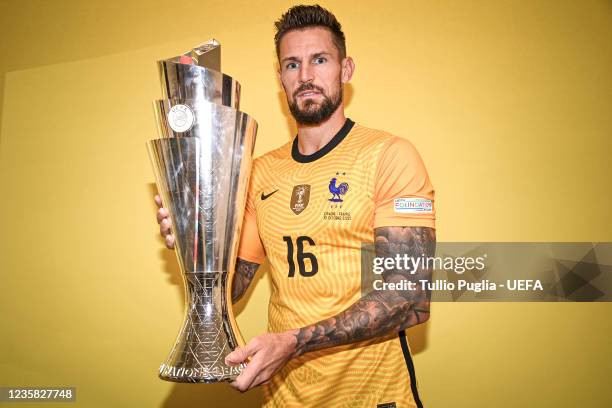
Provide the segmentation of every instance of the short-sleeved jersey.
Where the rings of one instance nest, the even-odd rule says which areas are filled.
[[[297,139],[255,160],[252,171],[238,258],[259,263],[267,257],[269,261],[272,285],[268,316],[268,331],[281,332],[310,325],[344,311],[361,297],[361,244],[374,242],[374,228],[385,226],[410,226],[435,227],[434,190],[419,154],[410,142],[382,131],[366,128],[347,119],[346,123],[327,145],[312,155],[300,155]],[[264,388],[265,407],[375,407],[379,404],[394,402],[397,407],[420,406],[413,366],[404,331],[380,338],[309,352],[288,362]]]

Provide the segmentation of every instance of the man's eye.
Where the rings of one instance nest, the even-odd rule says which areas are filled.
[[[286,65],[286,69],[294,69],[298,67],[297,63],[293,62],[291,62]]]
[[[314,59],[314,63],[317,64],[321,64],[326,62],[327,61],[326,58],[322,57],[318,57]]]

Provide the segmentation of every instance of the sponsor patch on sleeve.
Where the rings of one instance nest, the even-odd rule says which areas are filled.
[[[394,211],[397,213],[431,213],[433,209],[433,204],[431,200],[423,198],[394,198]]]

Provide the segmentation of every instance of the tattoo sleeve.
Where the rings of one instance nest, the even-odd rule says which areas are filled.
[[[429,318],[430,290],[423,290],[419,281],[425,280],[431,281],[431,269],[420,267],[413,271],[402,269],[386,269],[381,276],[385,282],[398,282],[404,280],[416,283],[414,290],[395,291],[391,290],[373,290],[338,315],[299,329],[294,333],[297,341],[295,355],[301,355],[305,352],[368,339],[387,334],[393,331],[397,332],[414,325],[425,322]],[[404,256],[416,258],[431,257],[435,252],[435,230],[427,227],[381,227],[375,229],[375,248],[377,257],[389,257]]]
[[[253,278],[255,273],[259,266],[259,264],[247,261],[237,257],[235,269],[235,273],[233,277],[232,286],[232,303],[236,303],[245,293]]]

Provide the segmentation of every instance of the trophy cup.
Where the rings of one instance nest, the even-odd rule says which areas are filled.
[[[241,370],[240,366],[231,367],[224,364],[225,357],[243,341],[231,311],[231,275],[234,270],[257,128],[257,123],[248,115],[239,110],[240,85],[232,78],[220,72],[220,44],[211,40],[178,57],[158,62],[163,98],[154,104],[160,139],[150,140],[147,146],[164,206],[168,209],[175,238],[175,249],[183,278],[185,291],[185,313],[182,326],[170,355],[160,368],[159,375],[162,380],[178,382],[207,383],[234,380]]]

